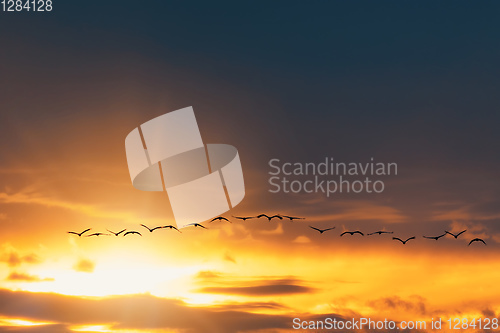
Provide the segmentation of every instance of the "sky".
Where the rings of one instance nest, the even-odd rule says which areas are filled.
[[[0,332],[98,332],[235,333],[328,332],[332,330],[294,330],[294,317],[306,321],[362,319],[427,322],[426,328],[377,332],[429,332],[432,319],[499,319],[500,309],[500,131],[499,2],[295,1],[254,2],[96,1],[54,1],[53,12],[0,13]],[[193,107],[204,142],[231,144],[239,150],[247,194],[241,203],[223,215],[233,222],[203,222],[207,228],[160,229],[152,233],[143,228],[176,223],[166,193],[139,191],[132,186],[123,142],[130,131],[150,119],[189,106]],[[299,193],[271,192],[272,163],[322,163],[326,158],[345,163],[397,163],[397,174],[369,176],[384,183],[382,193]],[[67,233],[89,228],[94,232],[137,230],[143,235],[84,237]],[[255,216],[262,213],[303,217],[294,221],[264,218],[239,221],[232,216]],[[314,176],[289,175],[288,179],[303,183]],[[468,230],[456,238],[448,234],[437,240],[423,238]],[[365,235],[341,235],[344,231],[361,230]],[[403,244],[391,237],[416,238]],[[319,178],[339,182],[338,174]],[[312,228],[335,228],[321,234]],[[359,175],[346,177],[350,181],[365,179]],[[370,235],[379,229],[393,234]],[[466,332],[483,332],[469,326]]]

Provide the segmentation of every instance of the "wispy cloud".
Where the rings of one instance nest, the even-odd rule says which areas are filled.
[[[68,201],[48,196],[33,190],[32,188],[13,193],[0,192],[0,203],[9,204],[15,204],[38,205],[46,207],[66,209],[94,218],[101,218],[133,222],[137,220],[133,213],[128,211],[108,210],[98,206],[99,205],[94,205]]]
[[[25,273],[13,272],[9,274],[9,276],[5,279],[9,281],[26,282],[39,282],[54,281],[54,279],[52,278],[42,278],[36,275],[32,275]]]
[[[390,206],[376,203],[377,202],[358,200],[360,201],[340,201],[335,203],[335,209],[338,213],[315,214],[312,213],[310,217],[308,217],[308,221],[336,221],[340,220],[345,221],[365,221],[369,220],[380,221],[384,221],[384,223],[402,223],[407,221],[407,217],[402,212],[395,208]]]
[[[226,261],[228,261],[236,264],[237,263],[235,258],[228,252],[226,252],[223,259]]]
[[[293,277],[250,277],[243,279],[233,278],[229,275],[207,271],[202,271],[196,276],[198,283],[203,286],[194,292],[204,293],[231,295],[256,296],[283,295],[307,293],[313,293],[317,289],[308,286],[302,281]]]
[[[95,263],[92,261],[88,259],[81,259],[77,261],[73,267],[74,270],[80,272],[88,273],[92,273],[94,271],[95,267]]]
[[[296,237],[293,241],[295,243],[302,244],[306,244],[311,243],[311,242],[310,238],[309,238],[305,236],[300,236]]]
[[[265,235],[282,235],[284,232],[282,223],[278,223],[278,224],[275,229],[269,230],[263,230],[259,231],[260,234]]]
[[[42,260],[39,256],[34,253],[21,254],[15,249],[11,246],[6,243],[3,247],[3,253],[0,257],[1,261],[6,263],[10,267],[15,267],[19,266],[24,263],[31,264],[37,264],[42,262]]]
[[[280,284],[267,284],[255,286],[243,287],[208,287],[197,289],[196,292],[201,293],[221,294],[230,295],[251,296],[255,296],[286,295],[306,293],[314,292],[316,290],[313,288],[294,284],[284,281]]]
[[[425,299],[419,296],[413,296],[408,299],[403,299],[397,296],[383,298],[368,302],[368,305],[377,311],[387,310],[399,312],[403,311],[407,313],[413,313],[421,315],[426,315],[427,311],[425,301]]]

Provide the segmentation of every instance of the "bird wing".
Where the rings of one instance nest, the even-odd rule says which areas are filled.
[[[118,235],[127,230],[125,229],[124,229],[119,232],[115,234]]]
[[[154,227],[154,228],[150,230],[152,231],[163,228],[160,226],[156,226],[158,227]]]
[[[406,242],[410,240],[415,239],[414,235],[413,237],[408,238],[406,241]]]
[[[81,235],[79,233],[70,231],[71,232],[66,232],[70,234]]]
[[[405,243],[402,239],[395,237],[391,238],[394,240],[397,240],[403,243],[404,244]]]
[[[311,228],[320,232],[321,232],[321,230],[317,228],[310,226],[309,227]]]
[[[474,238],[476,239],[471,240],[469,244],[470,246],[471,244],[472,243],[476,241],[484,243],[486,245],[485,241],[481,239],[477,238]]]
[[[461,232],[457,234],[457,237],[467,231],[468,230],[465,230],[461,231]]]
[[[283,218],[283,217],[279,215],[274,215],[270,217],[271,219],[274,218],[279,218],[281,221]]]
[[[209,222],[213,222],[217,220],[221,220],[219,219],[221,218],[217,217],[213,219]]]
[[[227,218],[223,217],[220,218],[229,222],[229,220]]]
[[[344,232],[339,236],[342,236],[351,232],[346,231]]]
[[[203,228],[208,229],[206,227],[200,224],[197,225]]]
[[[458,237],[452,233],[448,231],[445,231],[445,234],[448,234],[453,236],[454,237]]]
[[[422,236],[424,237],[423,238],[432,239],[436,238],[434,237]]]
[[[354,233],[357,233],[363,236],[365,235],[363,233],[359,231],[355,231]]]
[[[92,229],[90,228],[87,229],[81,232],[81,234],[85,234],[84,233],[89,231]]]
[[[324,231],[332,230],[336,228],[334,227],[330,227],[332,228],[325,229]]]
[[[265,214],[261,214],[256,217],[259,218],[264,217],[268,218],[270,217]]]
[[[150,228],[143,224],[139,224],[142,226],[147,229],[151,232],[152,230]]]

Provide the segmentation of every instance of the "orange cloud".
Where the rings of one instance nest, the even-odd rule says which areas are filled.
[[[304,236],[299,236],[293,240],[294,243],[305,244],[311,243],[311,241],[308,237]]]
[[[19,266],[24,263],[33,264],[37,264],[43,262],[36,254],[32,253],[25,254],[21,254],[14,249],[7,245],[4,245],[5,253],[1,257],[1,261],[6,263],[10,267],[15,267]]]
[[[91,273],[94,271],[95,267],[95,263],[92,261],[88,259],[80,259],[73,267],[73,269],[79,272]]]
[[[24,273],[12,272],[7,278],[8,281],[29,282],[39,282],[50,281],[54,281],[54,279],[52,278],[41,278],[35,275],[31,275]]]
[[[210,286],[203,287],[196,290],[196,292],[203,293],[248,296],[259,296],[282,295],[308,293],[312,293],[316,291],[316,289],[305,285],[302,281],[292,277],[283,278],[269,277],[256,277],[243,280],[237,279],[231,280],[230,276],[218,274],[214,275],[204,272],[200,272],[197,276],[201,284],[210,284]],[[223,286],[217,285],[219,284],[223,284]]]
[[[228,252],[226,252],[224,256],[224,260],[231,262],[236,264],[236,261],[234,257]]]

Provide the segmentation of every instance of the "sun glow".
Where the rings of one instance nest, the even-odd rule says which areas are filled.
[[[34,292],[53,292],[66,295],[79,296],[106,297],[104,296],[148,293],[160,297],[180,297],[190,286],[191,277],[201,270],[206,269],[204,265],[184,267],[160,267],[147,264],[136,263],[128,267],[118,264],[101,267],[97,267],[94,272],[88,273],[60,268],[52,268],[40,269],[36,273],[42,276],[50,276],[54,278],[54,282],[32,284],[28,283],[22,283],[18,286],[24,290]]]
[[[30,320],[14,318],[0,318],[0,327],[3,326],[26,327],[31,326],[40,326],[54,324],[51,322],[47,322]]]
[[[81,325],[79,326],[75,326],[71,327],[72,332],[73,331],[80,332],[113,332],[110,327],[109,325]]]

